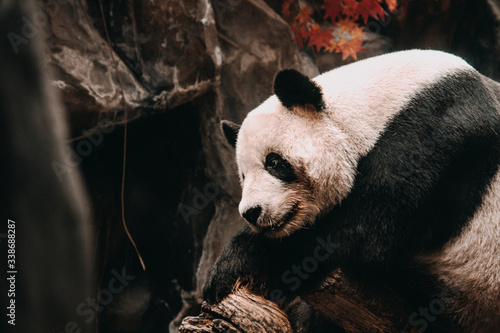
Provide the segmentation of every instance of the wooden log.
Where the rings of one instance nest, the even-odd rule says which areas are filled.
[[[227,330],[227,332],[242,333],[241,331],[236,328],[228,322],[222,319],[217,319],[207,313],[203,313],[198,316],[192,316],[184,318],[178,332],[185,333],[205,333],[217,331],[215,329],[225,325]]]
[[[364,281],[356,277],[351,276],[341,269],[336,269],[324,280],[321,286],[309,294],[300,296],[303,300],[347,332],[354,333],[364,333],[381,332],[388,333],[405,332],[412,333],[417,332],[416,327],[409,324],[409,318],[412,310],[405,300],[391,288],[376,280]]]
[[[301,296],[302,299],[338,326],[350,333],[398,333],[402,332],[417,333],[416,327],[409,325],[409,317],[412,312],[411,308],[404,299],[392,289],[380,282],[372,279],[368,281],[361,277],[347,273],[341,269],[336,269],[327,277],[319,287],[312,292]],[[217,305],[208,306],[205,302],[202,306],[203,313],[196,317],[186,317],[182,323],[179,332],[184,333],[219,332],[247,333],[254,332],[293,332],[286,314],[274,303],[259,296],[252,294],[246,289],[242,288],[237,290]]]
[[[179,329],[180,333],[224,332],[239,333],[261,332],[274,333],[292,333],[293,331],[286,315],[275,303],[264,298],[251,293],[246,288],[240,288],[226,298],[218,304],[211,306],[206,303],[202,303],[202,315],[195,317],[186,317],[183,321]]]

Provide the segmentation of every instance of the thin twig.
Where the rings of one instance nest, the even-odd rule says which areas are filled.
[[[102,0],[99,0],[100,9],[104,28],[106,36],[108,42],[108,46],[109,50],[119,83],[121,91],[124,115],[124,132],[123,155],[122,175],[121,194],[121,209],[122,223],[125,231],[128,237],[134,248],[142,267],[145,272],[146,269],[145,264],[133,238],[128,229],[125,218],[125,213],[124,192],[125,186],[126,164],[127,142],[127,109],[125,95],[124,91],[121,77],[118,69],[118,65],[111,47],[111,42],[103,9]]]

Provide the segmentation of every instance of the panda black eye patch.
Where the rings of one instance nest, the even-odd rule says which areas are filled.
[[[297,177],[293,168],[290,164],[278,154],[274,153],[269,153],[266,157],[264,164],[266,170],[273,176],[285,182],[289,183],[295,181]]]

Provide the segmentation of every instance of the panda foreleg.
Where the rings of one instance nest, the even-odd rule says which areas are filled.
[[[266,240],[252,232],[247,225],[238,232],[224,248],[209,274],[203,292],[203,299],[212,304],[218,303],[231,293],[237,284],[242,284],[251,290],[255,290],[257,294],[263,294],[257,291],[263,289],[265,280],[264,275],[264,270],[258,259],[264,255],[265,248],[264,244]]]
[[[284,239],[270,239],[260,234],[254,233],[249,226],[245,226],[238,232],[224,248],[211,271],[204,288],[204,299],[211,304],[218,303],[231,293],[236,286],[243,286],[254,293],[275,302],[282,307],[285,307],[301,293],[315,285],[319,281],[336,265],[331,262],[336,261],[338,249],[336,245],[329,236],[324,237],[320,234],[325,232],[320,229],[296,234]],[[316,266],[312,272],[308,267],[304,267],[310,260],[314,260]]]

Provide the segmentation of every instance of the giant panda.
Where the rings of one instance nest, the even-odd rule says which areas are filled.
[[[274,94],[247,115],[241,126],[227,121],[222,122],[223,133],[234,148],[243,193],[238,209],[248,223],[226,246],[209,275],[204,290],[204,298],[210,303],[217,303],[230,293],[236,281],[286,307],[294,297],[311,288],[335,267],[343,267],[364,275],[380,278],[406,298],[417,311],[407,320],[421,332],[500,332],[500,85],[476,71],[461,58],[443,52],[427,50],[409,50],[377,56],[338,68],[311,79],[292,69],[280,71],[274,79]],[[317,258],[316,265],[304,272],[306,258]],[[434,312],[417,312],[432,306]]]

